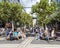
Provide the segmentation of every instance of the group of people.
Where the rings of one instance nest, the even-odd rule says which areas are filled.
[[[50,38],[55,39],[56,35],[55,33],[55,29],[54,28],[52,29],[48,29],[47,26],[45,30],[44,28],[37,29],[37,27],[35,33],[36,31],[36,37],[37,41],[39,39],[46,39],[44,40],[49,41]]]
[[[21,36],[22,39],[26,38],[26,36],[24,32],[19,28],[18,29],[14,29],[14,31],[8,29],[6,32],[6,39],[13,40],[14,39],[18,39],[16,40],[20,39]]]
[[[46,39],[44,40],[49,41],[50,38],[55,39],[56,35],[55,30],[54,28],[50,29],[52,28],[47,28],[46,26],[46,29],[42,28],[37,28],[34,30],[35,34],[36,34],[36,38],[37,40],[40,39]],[[6,28],[5,35],[6,35],[6,39],[11,39],[9,40],[18,39],[21,37],[22,39],[25,38],[26,38],[26,34],[25,33],[27,32],[24,33],[21,28],[14,29],[14,30],[13,32],[11,28]],[[33,31],[29,31],[32,32],[33,32]]]

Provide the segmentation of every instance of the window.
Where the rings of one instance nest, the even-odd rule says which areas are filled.
[[[20,0],[17,1],[20,2]]]
[[[60,2],[60,0],[57,1]]]
[[[58,0],[55,1],[58,2]]]
[[[7,1],[10,2],[10,0]]]
[[[53,0],[50,1],[52,2]]]

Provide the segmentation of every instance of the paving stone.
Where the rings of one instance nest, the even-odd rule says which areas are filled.
[[[51,41],[51,40],[48,42],[44,40],[38,40],[34,39],[31,43],[32,44],[56,44],[60,45],[60,40],[55,41]]]
[[[20,39],[18,40],[11,40],[13,41],[7,40],[0,40],[0,44],[18,44],[24,41],[25,40]]]

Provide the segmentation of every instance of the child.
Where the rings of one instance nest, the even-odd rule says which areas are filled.
[[[19,39],[18,37],[18,33],[15,28],[13,34],[14,39]]]

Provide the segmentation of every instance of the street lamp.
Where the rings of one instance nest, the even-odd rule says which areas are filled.
[[[37,23],[37,17],[35,13],[32,15],[33,23],[33,28]]]
[[[36,26],[37,22],[37,17],[35,12],[33,15],[32,13],[33,25],[33,34],[34,32],[34,27]]]

